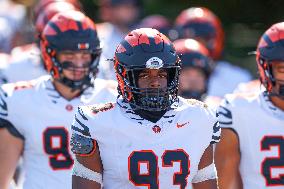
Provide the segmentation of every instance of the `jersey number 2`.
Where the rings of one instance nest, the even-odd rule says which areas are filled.
[[[280,168],[284,169],[284,137],[282,136],[266,136],[262,139],[261,144],[261,150],[264,151],[271,150],[269,149],[273,146],[278,148],[278,157],[270,157],[266,158],[262,161],[261,172],[264,177],[266,181],[266,185],[269,186],[284,186],[284,174],[281,174],[277,177],[273,177],[272,174],[272,169],[275,168]]]
[[[143,150],[141,151],[135,151],[131,153],[128,159],[129,179],[135,186],[148,186],[148,189],[159,189],[159,176],[158,157],[153,151],[149,150]],[[163,167],[173,167],[174,162],[180,162],[180,171],[173,175],[173,185],[180,185],[180,188],[183,189],[187,186],[187,178],[190,172],[189,170],[190,166],[190,162],[188,154],[182,149],[178,149],[176,150],[166,150],[163,154],[161,158]],[[147,173],[141,173],[140,167],[142,163],[146,164],[148,169]]]
[[[71,169],[73,164],[73,160],[69,152],[69,140],[68,131],[63,127],[49,127],[44,131],[43,136],[43,144],[44,150],[49,156],[49,163],[52,169],[54,170],[58,170]],[[58,145],[53,143],[55,139],[56,139],[60,140],[59,141]]]

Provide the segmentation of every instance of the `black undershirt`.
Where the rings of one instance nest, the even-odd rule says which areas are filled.
[[[139,109],[141,110],[135,110],[133,111],[141,117],[145,119],[154,123],[155,123],[162,118],[162,117],[167,111],[168,110],[158,111],[149,111],[143,110]]]

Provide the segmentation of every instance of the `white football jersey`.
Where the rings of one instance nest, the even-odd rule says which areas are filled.
[[[217,96],[222,97],[226,94],[232,93],[239,83],[243,82],[247,82],[251,80],[251,76],[248,71],[239,67],[233,65],[227,62],[221,61],[220,61],[216,63],[216,66],[214,70],[209,79],[208,90],[208,95],[211,96]]]
[[[116,48],[118,45],[123,39],[126,34],[127,33],[122,33],[116,26],[110,23],[106,22],[102,23],[96,24],[98,35],[101,42],[102,48],[102,53],[100,58],[99,69],[100,70],[97,76],[98,78],[107,79],[116,79],[115,71],[114,70],[112,61],[108,61],[108,59],[113,59],[115,52]]]
[[[40,58],[40,51],[36,45],[37,44],[32,44],[24,46],[18,47],[14,49],[13,50],[11,54],[10,62],[6,68],[2,71],[8,83],[13,83],[19,81],[25,81],[35,79],[39,77],[47,74],[46,69],[45,71],[44,66]]]
[[[230,128],[237,134],[239,139],[241,159],[240,164],[240,171],[243,183],[243,189],[257,189],[270,188],[277,189],[284,188],[284,112],[276,107],[270,102],[266,92],[262,92],[258,93],[253,93],[228,95],[218,110],[220,126],[223,128]]]
[[[74,99],[69,101],[63,98],[55,89],[51,81],[50,76],[43,76],[38,79],[28,82],[21,82],[3,85],[1,92],[0,115],[2,124],[8,121],[10,126],[14,127],[18,133],[18,135],[24,139],[23,164],[23,168],[25,173],[24,189],[53,189],[57,188],[64,189],[71,189],[71,173],[73,162],[69,147],[70,133],[69,129],[74,115],[74,110],[76,110],[78,105],[98,103],[104,103],[115,100],[117,96],[116,91],[108,88],[108,82],[100,79],[95,79],[95,88],[90,88],[84,91],[82,95]]]
[[[179,102],[174,104],[175,108],[166,112],[160,120],[155,123],[146,120],[135,114],[128,104],[119,99],[116,104],[107,104],[100,107],[92,106],[79,107],[72,126],[72,132],[96,140],[99,148],[103,166],[103,181],[104,189],[116,189],[121,188],[128,189],[139,188],[143,189],[152,188],[175,189],[184,188],[188,189],[193,187],[191,182],[198,170],[199,162],[205,150],[209,145],[218,141],[220,137],[220,128],[214,113],[204,103],[194,100],[186,100],[179,97]]]

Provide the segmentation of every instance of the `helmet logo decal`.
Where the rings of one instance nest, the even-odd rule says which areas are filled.
[[[78,45],[78,49],[81,50],[89,49],[89,45],[90,47],[89,43],[79,43]]]
[[[160,58],[156,57],[153,57],[149,59],[146,63],[146,68],[151,69],[159,69],[163,67],[163,62]]]

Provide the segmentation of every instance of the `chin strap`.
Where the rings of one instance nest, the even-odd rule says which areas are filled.
[[[88,88],[94,86],[94,80],[91,75],[90,77],[89,75],[87,76],[83,79],[79,81],[74,81],[69,79],[65,77],[64,76],[57,80],[60,82],[66,86],[67,86],[72,89],[72,91],[78,90],[83,91]]]
[[[280,85],[279,88],[279,90],[275,92],[273,91],[268,93],[270,97],[271,96],[275,96],[282,99],[283,101],[284,99],[284,85]]]

